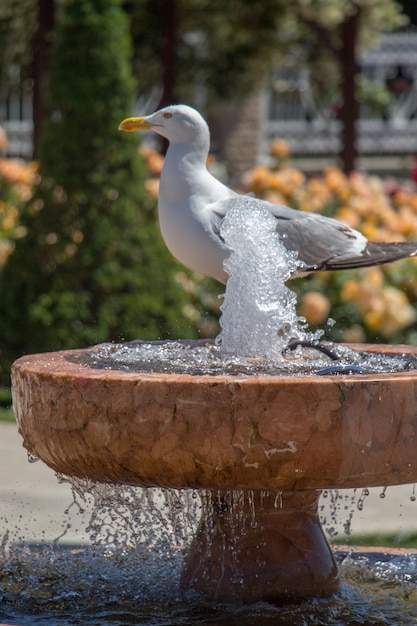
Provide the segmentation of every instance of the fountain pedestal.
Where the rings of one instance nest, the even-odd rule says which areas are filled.
[[[263,600],[280,603],[287,598],[331,595],[337,588],[337,570],[317,516],[317,498],[320,489],[385,486],[417,481],[417,371],[371,375],[294,376],[200,375],[130,372],[89,367],[82,360],[98,348],[81,351],[69,351],[22,357],[13,366],[13,405],[25,447],[59,473],[105,482],[207,490],[206,511],[185,564],[183,583],[219,600],[251,602]],[[417,354],[417,348],[402,346],[365,346],[354,349],[395,354]],[[239,505],[229,506],[237,492],[245,495]],[[282,504],[276,495],[282,491]]]
[[[320,491],[308,491],[269,493],[257,491],[239,494],[216,492],[208,492],[204,498],[203,513],[198,530],[191,546],[182,575],[183,586],[199,590],[218,601],[255,603],[261,599],[268,602],[276,603],[307,597],[327,597],[338,590],[337,567],[331,550],[323,533],[317,510]]]

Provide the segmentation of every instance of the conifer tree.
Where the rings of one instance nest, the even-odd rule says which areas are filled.
[[[154,203],[144,189],[144,166],[138,155],[136,139],[118,131],[119,121],[130,114],[134,89],[130,71],[128,26],[119,0],[68,0],[57,31],[50,76],[50,102],[51,118],[43,125],[40,156],[42,183],[39,191],[22,219],[28,234],[18,242],[9,262],[0,275],[0,361],[5,369],[21,353],[79,347],[109,340],[187,336],[190,330],[181,313],[184,302],[172,276],[175,267],[159,236]]]

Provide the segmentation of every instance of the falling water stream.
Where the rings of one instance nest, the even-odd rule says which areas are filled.
[[[91,510],[88,529],[91,544],[69,548],[58,541],[53,544],[20,544],[12,532],[3,534],[0,562],[0,623],[28,626],[66,626],[179,625],[258,626],[379,625],[417,624],[417,555],[386,557],[380,554],[366,554],[344,551],[336,553],[342,585],[339,593],[328,599],[314,599],[278,607],[262,603],[251,606],[227,606],[205,600],[195,592],[181,590],[179,580],[183,559],[200,515],[201,501],[199,494],[192,490],[143,489],[126,486],[105,485],[59,476],[60,482],[70,482],[74,503],[79,511]],[[376,358],[350,352],[342,347],[325,347],[324,352],[313,347],[321,341],[321,333],[313,334],[307,330],[304,320],[296,316],[294,296],[283,283],[297,270],[297,262],[292,254],[284,263],[281,243],[276,238],[269,215],[248,215],[238,210],[223,226],[222,235],[233,250],[227,264],[230,275],[223,306],[222,333],[216,342],[134,342],[122,345],[105,344],[89,355],[85,365],[92,367],[195,373],[275,373],[282,371],[296,375],[307,370],[312,376],[321,375],[336,361],[342,367],[354,367],[356,371],[403,371],[416,366],[404,357],[381,364]],[[324,525],[330,535],[349,531],[353,510],[362,506],[367,493],[359,490],[350,502],[336,491],[326,493],[335,503]],[[242,498],[251,498],[251,492],[232,492],[233,507],[239,507]],[[266,257],[272,270],[265,276],[259,269]],[[279,506],[280,493],[264,493]],[[247,232],[254,233],[254,240],[248,240]],[[239,245],[243,232],[246,246]],[[256,524],[256,509],[251,523]],[[236,533],[245,532],[244,528],[237,528]]]
[[[336,553],[342,583],[340,592],[332,598],[307,600],[300,603],[277,607],[264,603],[247,606],[227,606],[208,601],[191,591],[185,593],[180,589],[179,580],[186,547],[200,512],[200,498],[197,492],[151,489],[95,484],[86,480],[70,479],[75,505],[81,509],[92,507],[89,524],[90,545],[81,547],[49,544],[21,545],[12,541],[2,543],[0,565],[0,623],[28,626],[74,626],[173,625],[262,626],[299,626],[392,625],[417,623],[417,554],[389,557],[376,553],[365,554],[343,551]],[[343,522],[348,525],[350,513],[365,497],[359,489],[355,496],[350,495],[349,511],[340,517],[348,499],[335,492],[328,492],[326,497],[334,499],[334,509],[326,525],[334,535],[334,526]],[[236,492],[230,496],[238,507],[242,498],[252,498],[250,493]],[[279,494],[264,494],[276,500],[279,507]],[[252,523],[256,523],[256,513],[254,509]]]

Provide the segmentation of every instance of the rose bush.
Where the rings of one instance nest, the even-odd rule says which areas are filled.
[[[27,163],[19,159],[10,159],[6,157],[0,157],[0,268],[4,266],[14,247],[15,240],[25,235],[25,229],[20,223],[20,214],[22,209],[32,197],[34,188],[39,181],[37,170],[37,164],[33,162]],[[4,131],[0,128],[0,152],[4,151],[8,142]]]

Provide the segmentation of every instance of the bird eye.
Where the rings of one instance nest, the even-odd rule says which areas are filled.
[[[163,115],[164,118],[167,119],[168,119],[172,118],[172,113],[168,112],[165,112]]]

